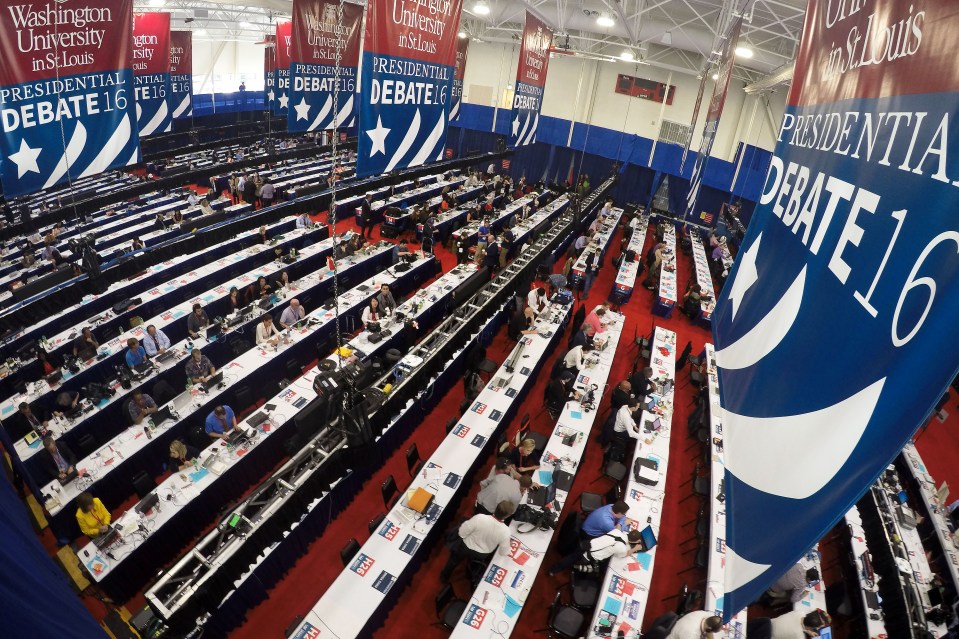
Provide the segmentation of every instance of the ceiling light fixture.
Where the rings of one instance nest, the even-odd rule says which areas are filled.
[[[484,16],[490,14],[490,9],[488,5],[483,0],[474,4],[473,8],[473,12],[478,15],[482,15]]]
[[[607,13],[603,13],[598,16],[596,21],[598,26],[607,28],[615,26],[615,22]]]
[[[620,59],[626,62],[631,62],[635,60],[634,55],[632,51],[628,50],[624,50],[620,56]]]
[[[461,31],[457,34],[460,39],[464,39],[468,37],[467,33],[465,31]]]
[[[717,73],[713,73],[711,77],[712,77],[712,80],[717,81],[719,78],[719,74]]]
[[[239,22],[238,25],[241,28],[248,28],[251,26],[249,22],[244,20]]]
[[[666,46],[672,46],[672,39],[671,32],[667,31],[663,33],[661,39],[661,43]]]
[[[201,28],[193,31],[193,34],[197,36],[203,36],[207,35],[207,33],[206,29]]]
[[[736,55],[740,57],[748,59],[753,58],[754,54],[753,50],[747,47],[737,47],[735,51]]]

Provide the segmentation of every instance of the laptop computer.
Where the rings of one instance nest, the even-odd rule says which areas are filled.
[[[62,371],[58,369],[45,377],[46,382],[51,386],[55,385],[57,383],[62,379],[63,375]]]
[[[210,341],[217,336],[222,332],[222,325],[218,323],[212,323],[206,327],[206,340]]]
[[[538,489],[534,491],[530,491],[529,503],[540,508],[545,508],[547,504],[552,504],[555,500],[557,487],[555,483],[552,483],[547,486]]]
[[[173,408],[176,412],[180,412],[191,404],[193,399],[192,393],[189,390],[176,396],[172,401]]]
[[[660,430],[662,425],[661,420],[658,416],[654,421],[646,420],[644,426],[644,430],[648,433],[656,432]]]
[[[557,490],[561,490],[567,492],[571,489],[575,477],[573,474],[563,470],[556,470],[553,474],[553,483],[556,487]]]
[[[164,363],[171,360],[175,359],[175,352],[171,350],[167,350],[162,353],[157,354],[155,358],[156,362],[160,363]]]
[[[247,437],[246,431],[238,427],[231,429],[227,434],[226,442],[232,445]]]
[[[146,360],[133,367],[134,372],[140,375],[144,375],[150,372],[153,368],[152,362]]]
[[[205,469],[214,474],[219,475],[223,473],[226,469],[226,463],[220,459],[218,453],[214,453],[205,459],[202,465]]]
[[[651,526],[647,525],[641,532],[640,549],[641,547],[642,552],[647,552],[657,545],[657,540]]]
[[[223,372],[221,371],[215,374],[211,379],[204,383],[204,388],[207,392],[214,388],[218,385],[223,381]]]
[[[93,543],[98,549],[102,549],[112,544],[120,539],[120,534],[115,524],[110,524],[108,531],[100,535],[93,539]]]
[[[151,492],[138,502],[134,509],[136,513],[145,514],[151,511],[159,503],[159,498],[156,492]]]
[[[78,472],[75,467],[71,472],[62,477],[58,477],[57,479],[60,484],[64,486],[78,477]]]
[[[163,423],[168,420],[172,420],[173,419],[170,406],[166,405],[158,409],[156,413],[151,416],[151,419],[155,425],[159,425]]]

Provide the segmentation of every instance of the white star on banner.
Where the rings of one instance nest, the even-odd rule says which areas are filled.
[[[289,99],[285,92],[280,96],[278,100],[280,108],[287,108],[288,106]]]
[[[305,102],[305,97],[301,97],[301,102],[294,106],[296,113],[296,120],[309,120],[309,115],[310,105]]]
[[[365,131],[373,143],[370,155],[372,157],[378,153],[383,153],[385,156],[385,141],[387,136],[391,129],[383,127],[381,117],[378,116],[376,128]]]
[[[729,298],[732,304],[732,318],[735,319],[736,314],[744,296],[748,291],[758,280],[758,272],[756,266],[756,260],[762,235],[761,232],[752,245],[744,253],[736,276],[732,283]]]
[[[519,119],[518,114],[512,123],[512,133],[513,137],[517,136],[519,127]]]
[[[9,154],[8,159],[17,165],[17,175],[18,179],[28,172],[32,172],[41,173],[37,161],[38,156],[41,152],[41,148],[30,148],[25,139],[21,139],[20,149],[15,153]]]
[[[268,100],[271,102],[275,100],[275,94],[273,90],[271,89],[267,95],[268,96]]]

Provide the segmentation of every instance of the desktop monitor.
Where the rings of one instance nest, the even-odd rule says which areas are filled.
[[[827,626],[819,630],[819,634],[818,636],[822,639],[831,639],[831,627]]]
[[[906,504],[908,500],[908,497],[905,491],[900,491],[897,496],[898,500],[900,504]]]

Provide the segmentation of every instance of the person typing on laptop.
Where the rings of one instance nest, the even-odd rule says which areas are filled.
[[[76,516],[81,532],[92,539],[108,531],[112,516],[99,499],[94,497],[91,493],[85,491],[79,494],[76,500],[78,506]]]
[[[158,411],[158,407],[152,398],[138,389],[133,391],[131,400],[128,406],[128,412],[134,424],[138,425],[148,416]]]
[[[199,331],[206,327],[210,324],[210,320],[200,304],[194,304],[191,313],[187,318],[187,328],[189,336],[195,339],[199,337]]]
[[[216,370],[209,358],[202,354],[199,348],[194,348],[191,353],[191,357],[186,366],[186,374],[191,379],[194,384],[205,382],[215,375]]]
[[[40,456],[40,460],[44,467],[46,474],[50,481],[56,479],[63,480],[75,471],[76,457],[70,448],[65,443],[57,442],[53,437],[47,436],[42,441],[43,447],[43,451]]]
[[[205,423],[205,431],[211,438],[222,439],[227,439],[229,433],[238,425],[232,408],[226,405],[219,405],[207,417]]]
[[[783,604],[787,602],[796,603],[802,600],[808,592],[809,585],[819,581],[820,577],[816,568],[807,569],[798,563],[793,566],[766,591],[766,595],[772,600],[773,604]]]
[[[256,345],[262,345],[267,344],[275,346],[278,342],[279,336],[279,332],[273,322],[272,317],[269,313],[265,313],[262,317],[260,322],[256,328]]]
[[[132,337],[127,340],[128,349],[125,356],[126,365],[131,369],[135,369],[139,366],[147,361],[147,353],[143,346],[140,345],[137,339]]]
[[[143,346],[148,356],[154,357],[165,352],[170,347],[171,343],[169,339],[162,330],[157,329],[154,325],[149,325],[146,330],[146,335],[143,341]]]

